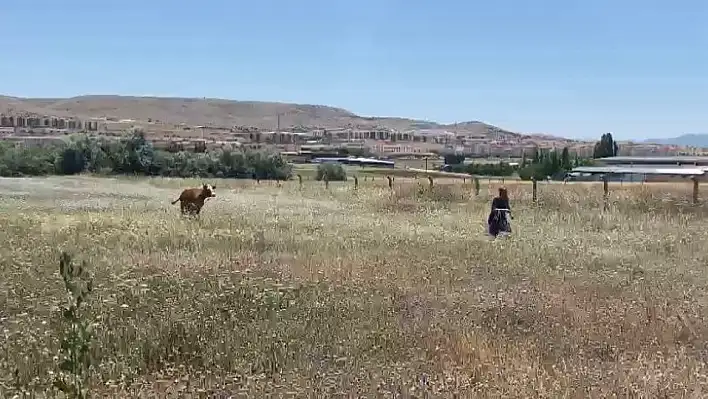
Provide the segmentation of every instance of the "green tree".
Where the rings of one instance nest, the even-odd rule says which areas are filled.
[[[328,181],[347,181],[347,176],[345,168],[341,164],[333,163],[324,163],[317,166],[316,180],[319,181],[324,180],[326,175]]]
[[[573,166],[573,161],[571,160],[568,148],[566,146],[560,153],[555,150],[539,150],[534,157],[534,162],[520,167],[518,171],[519,177],[524,180],[528,180],[532,178],[540,179],[544,179],[550,176],[555,179],[562,178]],[[579,162],[584,162],[578,159],[576,154],[576,166],[580,166]]]
[[[280,154],[260,151],[236,151],[220,150],[204,153],[182,152],[172,152],[156,149],[141,133],[137,132],[117,141],[80,135],[72,136],[67,141],[57,145],[50,145],[39,147],[13,146],[0,143],[0,176],[12,177],[57,174],[74,174],[86,172],[108,174],[153,175],[176,177],[207,177],[250,178],[255,176],[263,180],[269,179],[286,180],[292,176],[292,166]]]
[[[534,147],[532,151],[531,162],[534,163],[540,163],[541,161],[541,154],[540,150],[536,147]]]
[[[566,171],[572,169],[572,165],[569,152],[568,147],[564,147],[562,151],[561,160],[561,168]]]
[[[459,154],[449,153],[444,155],[444,163],[450,165],[464,164],[465,156],[461,154]]]
[[[602,135],[600,140],[595,144],[593,154],[593,158],[599,158],[617,156],[619,148],[618,144],[615,142],[611,133],[606,133]]]
[[[57,173],[61,174],[70,175],[81,173],[86,169],[87,160],[82,152],[73,146],[69,146],[60,152],[59,156],[55,163],[57,169]]]

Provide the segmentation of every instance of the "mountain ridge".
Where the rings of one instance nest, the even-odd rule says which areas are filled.
[[[684,134],[679,136],[667,138],[663,138],[649,139],[642,140],[643,143],[652,144],[674,145],[695,147],[699,147],[708,148],[708,134],[702,133],[691,133],[689,134]]]
[[[132,119],[139,121],[156,121],[173,124],[228,126],[249,126],[270,130],[278,129],[278,121],[281,127],[303,126],[310,128],[341,128],[345,127],[364,128],[384,127],[397,130],[436,129],[454,130],[460,133],[509,136],[515,137],[524,135],[520,133],[512,132],[484,122],[472,120],[455,124],[446,124],[418,119],[388,116],[362,116],[343,108],[325,105],[259,101],[250,101],[208,98],[104,95],[86,95],[64,98],[35,98],[0,96],[0,114],[21,113],[62,117]]]

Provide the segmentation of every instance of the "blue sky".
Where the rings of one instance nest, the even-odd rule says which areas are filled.
[[[624,0],[471,1],[391,0],[328,1],[322,0],[201,1],[133,0],[2,0],[0,44],[4,50],[0,63],[0,93],[19,96],[60,97],[87,94],[113,94],[204,97],[310,103],[339,106],[364,115],[412,117],[447,122],[480,120],[519,132],[544,133],[577,138],[595,138],[610,130],[620,139],[668,137],[686,133],[708,133],[708,2],[690,1]]]

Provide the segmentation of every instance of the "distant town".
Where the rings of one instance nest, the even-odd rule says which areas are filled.
[[[119,137],[129,131],[142,131],[157,147],[172,150],[205,151],[223,148],[271,149],[292,155],[342,150],[363,151],[381,157],[421,157],[450,152],[461,153],[473,158],[491,158],[510,159],[519,158],[537,149],[557,149],[568,148],[569,152],[580,157],[591,157],[595,142],[573,140],[532,135],[511,134],[507,132],[487,134],[472,134],[440,129],[422,129],[399,131],[386,127],[363,129],[355,127],[327,128],[315,128],[311,129],[300,127],[277,128],[271,131],[245,126],[222,126],[174,124],[154,120],[140,121],[131,119],[99,118],[86,119],[57,117],[49,115],[2,114],[0,118],[0,139],[32,145],[59,140],[66,135],[80,132],[110,137]],[[705,155],[703,149],[698,148],[646,143],[620,142],[620,156],[658,156]]]

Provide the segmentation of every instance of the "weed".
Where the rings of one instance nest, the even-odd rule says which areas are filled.
[[[61,340],[59,359],[59,371],[54,382],[54,386],[61,391],[69,398],[83,399],[88,397],[88,388],[87,384],[91,365],[91,341],[93,337],[93,329],[82,304],[87,300],[92,290],[92,281],[88,273],[85,261],[75,266],[71,257],[67,252],[62,252],[60,256],[59,269],[67,293],[68,305],[60,311],[64,326],[64,330]]]

